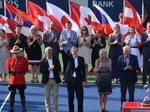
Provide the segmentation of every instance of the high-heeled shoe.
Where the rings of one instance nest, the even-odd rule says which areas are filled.
[[[0,82],[3,82],[3,79],[0,79]]]
[[[36,78],[32,77],[31,83],[34,83],[34,79]]]
[[[3,82],[6,82],[6,79],[3,79]]]
[[[105,112],[103,108],[102,110],[98,111],[101,112]]]
[[[39,83],[38,77],[36,77],[36,83]]]

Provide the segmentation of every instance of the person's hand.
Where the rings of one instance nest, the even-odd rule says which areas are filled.
[[[70,37],[66,37],[67,40],[70,41],[71,41],[71,38]]]
[[[36,41],[36,39],[37,38],[33,37],[33,41]]]
[[[50,65],[50,70],[53,70],[54,69],[54,65],[52,65],[54,64]]]
[[[100,70],[100,69],[102,66],[102,61],[99,66],[98,70]]]
[[[85,86],[85,81],[82,81],[82,86]]]
[[[132,70],[132,66],[130,65],[131,66],[126,66],[126,70]]]
[[[54,43],[58,42],[57,41],[57,38],[55,38],[53,42]]]
[[[2,40],[4,44],[6,44],[6,40]]]
[[[137,38],[139,35],[138,33],[135,34]]]
[[[39,39],[40,37],[40,35],[36,36],[38,35],[33,35],[33,40],[35,41]]]
[[[87,38],[83,37],[83,41],[86,41],[86,39]]]
[[[98,40],[99,44],[101,42],[101,38],[99,38]]]
[[[150,41],[150,37],[149,39],[148,37],[146,41]]]
[[[109,63],[107,63],[107,67],[109,68]]]
[[[112,43],[117,44],[118,44],[118,40],[116,40]]]
[[[40,38],[40,36],[38,36],[34,39],[39,40]]]
[[[52,41],[54,37],[50,36],[49,39],[49,41]]]

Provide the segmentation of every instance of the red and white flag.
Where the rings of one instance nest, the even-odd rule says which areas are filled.
[[[17,23],[14,21],[10,19],[9,19],[6,17],[0,14],[0,28],[5,30],[6,33],[15,33],[14,27]]]
[[[7,17],[0,14],[0,28],[5,30],[7,34],[7,37],[10,39],[11,36],[16,33],[14,27],[17,23],[18,24],[16,21],[12,20]],[[22,26],[22,28],[21,33],[22,33],[27,36],[31,35],[30,34],[30,28],[26,27],[27,26]]]
[[[44,30],[42,23],[43,25],[43,23],[33,16],[28,14],[27,14],[21,10],[15,7],[9,3],[7,2],[3,2],[5,3],[6,11],[6,16],[10,19],[11,19],[24,26],[29,27],[30,27],[31,23],[35,25],[42,30]]]
[[[72,30],[76,31],[79,35],[79,26],[78,25],[68,14],[58,7],[48,2],[46,2],[47,11],[48,15],[54,16],[58,21],[60,21],[64,29],[62,30],[65,30],[65,23],[66,21],[70,21],[72,24]]]
[[[141,25],[140,16],[133,6],[127,1],[129,0],[125,0],[124,7],[124,24],[128,24],[130,26],[134,26],[137,32],[140,34],[142,33]]]
[[[85,26],[84,25],[88,27],[89,31],[91,34],[95,34],[95,31],[98,29],[103,30],[103,27],[102,26],[94,14],[91,10],[90,8],[86,7],[83,6],[78,4],[71,1],[70,2],[70,14],[71,18],[79,25],[79,27]]]
[[[53,21],[57,24],[56,27],[57,30],[62,31],[62,26],[60,22],[53,16],[52,15],[48,15],[46,11],[42,8],[36,4],[30,1],[27,1],[28,13],[28,14],[32,15],[40,20],[43,24],[44,31],[45,30],[47,30],[49,26],[49,22],[52,21]]]

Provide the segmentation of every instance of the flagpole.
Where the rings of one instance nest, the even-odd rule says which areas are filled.
[[[142,22],[145,20],[143,19],[144,17],[144,0],[142,0]]]
[[[71,16],[71,12],[70,5],[70,0],[68,0],[69,12],[70,17]]]
[[[28,8],[27,1],[29,0],[26,0],[26,12],[28,15]]]
[[[125,0],[123,0],[123,25],[124,23],[124,18],[125,12],[124,14],[125,10]]]
[[[4,12],[5,17],[6,15],[6,0],[4,0],[4,8],[5,6]]]

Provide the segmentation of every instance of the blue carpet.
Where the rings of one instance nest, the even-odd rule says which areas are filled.
[[[26,98],[26,104],[27,112],[45,112],[44,93],[44,88],[43,84],[29,83],[27,83],[27,89],[25,90]],[[97,86],[94,84],[86,84],[84,88],[84,112],[99,112],[99,110],[98,95]],[[107,110],[110,112],[119,112],[120,110],[120,85],[118,84],[114,84],[116,85],[112,85],[112,89],[113,93],[109,95],[108,94],[107,106]],[[58,99],[59,97],[58,106],[58,112],[68,112],[68,106],[67,91],[66,84],[60,84],[59,87],[59,94]],[[0,108],[1,106],[9,92],[7,88],[8,83],[0,83]],[[136,85],[135,96],[135,102],[141,102],[143,99],[145,95],[142,85]],[[18,91],[17,91],[15,99],[16,99],[14,108],[14,112],[21,112],[21,104],[19,95]],[[3,108],[1,112],[7,112],[9,108],[9,100],[8,100]],[[75,98],[74,102],[75,106],[75,112],[77,112],[77,102]],[[128,92],[127,94],[127,100],[128,98]],[[52,102],[52,97],[51,99],[51,104]]]

